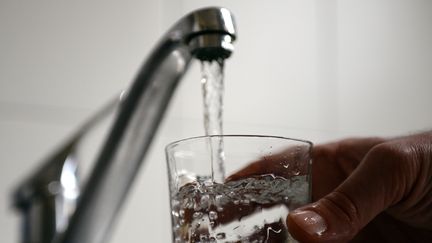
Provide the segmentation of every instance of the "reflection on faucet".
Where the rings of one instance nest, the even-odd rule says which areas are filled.
[[[76,169],[78,164],[74,159],[74,151],[81,138],[110,108],[106,109],[89,122],[36,173],[20,185],[15,195],[15,204],[23,213],[25,217],[23,228],[23,243],[47,242],[62,243],[96,243],[105,242],[116,215],[141,164],[169,101],[179,80],[187,69],[193,56],[201,60],[213,60],[228,58],[233,50],[232,42],[235,38],[235,28],[232,14],[225,8],[206,8],[191,13],[174,25],[161,40],[142,67],[131,86],[121,98],[116,117],[86,185],[80,193]]]

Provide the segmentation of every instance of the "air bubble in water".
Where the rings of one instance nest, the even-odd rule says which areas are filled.
[[[184,225],[185,224],[185,220],[183,219],[180,220],[180,225]]]
[[[203,183],[205,187],[209,187],[213,185],[213,181],[209,180],[205,181],[203,182],[205,183]]]
[[[195,218],[200,218],[204,215],[203,214],[202,212],[196,212],[193,214],[193,218],[197,219]]]
[[[212,220],[216,220],[218,217],[217,213],[214,211],[210,211],[209,214],[209,219]]]
[[[200,200],[200,204],[201,208],[207,208],[209,205],[210,198],[209,195],[203,195]]]
[[[207,235],[201,234],[200,236],[200,240],[203,242],[207,242],[208,240],[208,239]]]

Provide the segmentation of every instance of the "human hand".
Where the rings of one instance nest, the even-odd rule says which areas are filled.
[[[301,242],[432,242],[432,132],[391,139],[368,138],[364,139],[348,139],[334,143],[316,146],[313,151],[313,199],[318,201],[300,208],[290,213],[287,222],[290,233]]]

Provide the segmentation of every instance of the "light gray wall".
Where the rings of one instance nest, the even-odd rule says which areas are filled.
[[[289,0],[259,1],[152,0],[102,1],[0,0],[0,196],[0,233],[3,242],[18,242],[18,218],[10,209],[9,195],[14,185],[34,168],[43,157],[56,146],[94,111],[127,85],[158,38],[172,23],[191,10],[208,5],[226,6],[233,11],[238,23],[239,37],[234,55],[226,62],[225,133],[249,133],[272,134],[309,139],[316,142],[354,135],[395,135],[431,128],[432,80],[432,2],[417,0],[325,0]],[[112,242],[170,242],[169,208],[163,146],[174,139],[204,134],[202,128],[199,63],[195,63],[176,93],[150,153],[113,232]]]

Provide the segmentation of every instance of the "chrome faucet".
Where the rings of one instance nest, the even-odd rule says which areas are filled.
[[[232,15],[227,9],[212,7],[195,11],[184,17],[166,33],[144,64],[130,87],[117,102],[117,113],[113,124],[97,158],[94,167],[84,188],[79,188],[77,168],[79,164],[74,158],[76,147],[84,136],[115,106],[111,103],[92,118],[60,149],[44,163],[42,167],[20,185],[14,195],[14,203],[24,216],[22,231],[22,243],[101,243],[107,241],[110,229],[141,164],[178,82],[186,71],[193,57],[202,60],[220,60],[229,57],[233,50],[232,44],[236,37],[236,31]]]

